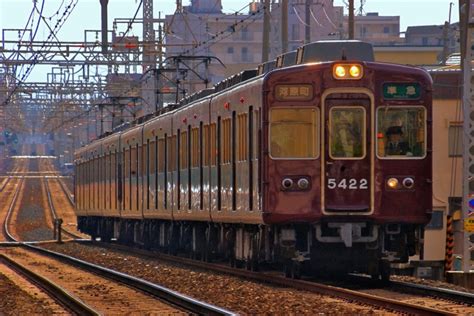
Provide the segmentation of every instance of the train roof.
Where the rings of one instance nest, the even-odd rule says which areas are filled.
[[[265,74],[269,72],[274,69],[275,69],[276,65],[276,60],[272,60],[268,61],[259,65],[257,69],[257,74],[260,75]]]
[[[371,61],[375,61],[373,47],[370,43],[368,43],[356,40],[338,40],[336,41],[319,41],[307,44],[299,48],[297,54],[297,63],[300,64],[315,62],[320,62],[338,60],[352,60]]]
[[[214,92],[219,92],[238,84],[248,80],[257,76],[257,69],[251,69],[249,70],[244,70],[232,76],[225,79],[214,86]]]

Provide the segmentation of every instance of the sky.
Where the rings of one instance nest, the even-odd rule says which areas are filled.
[[[400,31],[404,32],[408,26],[417,25],[441,25],[449,19],[450,0],[365,0],[364,13],[377,12],[381,15],[400,16]],[[100,0],[44,0],[43,16],[48,17],[47,22],[53,27],[68,5],[75,6],[63,27],[57,35],[60,40],[67,41],[84,41],[84,30],[100,30]],[[16,40],[18,36],[16,31],[8,31],[3,29],[23,29],[28,20],[34,1],[36,1],[38,10],[41,6],[42,0],[0,0],[0,29],[4,30],[5,39]],[[115,18],[126,18],[130,19],[134,16],[140,0],[109,0],[109,28]],[[175,0],[154,0],[154,16],[172,14],[175,10]],[[229,13],[238,11],[245,7],[251,0],[246,1],[236,0],[222,0],[224,12]],[[45,40],[50,33],[45,24],[41,22],[35,40]],[[453,0],[451,22],[459,21],[458,2]],[[33,20],[28,23],[28,27],[34,30],[38,20],[38,13],[34,13]],[[127,34],[142,36],[141,28],[136,27]],[[334,0],[334,6],[345,6],[346,0]],[[356,12],[360,6],[360,0],[355,0]],[[182,0],[184,5],[189,5],[190,0]],[[120,31],[126,30],[126,25],[122,24]],[[142,9],[138,13],[138,18],[141,18]],[[87,41],[96,40],[88,36]],[[36,73],[38,67],[35,67],[34,73]],[[94,34],[88,32],[89,36]]]
[[[407,26],[414,25],[440,25],[449,19],[449,13],[450,1],[446,0],[365,0],[364,12],[377,12],[381,15],[400,15],[401,31],[405,31]],[[100,0],[46,0],[43,15],[50,16],[54,14],[61,3],[68,4],[78,2],[67,24],[63,28],[63,34],[69,34],[78,33],[77,25],[80,25],[82,29],[96,29],[100,27]],[[28,18],[34,0],[0,0],[0,29],[9,28],[23,28]],[[134,14],[139,0],[109,0],[109,23],[115,17],[131,18]],[[154,15],[157,16],[159,11],[165,14],[171,14],[175,8],[175,0],[154,0]],[[239,10],[250,1],[230,0],[222,0],[223,7],[225,12],[234,12]],[[459,20],[458,1],[453,1],[451,21],[455,22]],[[334,0],[334,5],[344,5],[344,0]],[[355,7],[359,8],[361,0],[355,0]],[[183,0],[183,5],[189,4],[189,0]],[[79,32],[78,37],[83,38],[83,32]],[[41,0],[35,0],[40,7]],[[49,34],[46,29],[40,31]],[[55,21],[55,15],[51,21]]]

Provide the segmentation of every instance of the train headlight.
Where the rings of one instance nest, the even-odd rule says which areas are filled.
[[[403,179],[402,183],[404,187],[408,189],[412,189],[413,188],[415,183],[413,178],[408,177],[404,179]]]
[[[397,189],[399,183],[398,179],[394,178],[389,178],[387,181],[387,186],[391,189]]]
[[[346,75],[346,69],[341,65],[337,65],[334,70],[334,74],[336,77],[341,79],[345,77]]]
[[[293,180],[289,178],[286,178],[282,180],[282,187],[285,189],[290,189],[293,185]]]
[[[351,76],[351,77],[355,78],[359,78],[361,74],[361,69],[359,65],[352,65],[349,70],[349,72]]]
[[[306,189],[309,187],[309,183],[308,179],[304,178],[302,178],[298,180],[297,184],[299,189],[305,190]]]
[[[363,68],[361,64],[335,64],[333,67],[333,76],[335,79],[342,80],[356,80],[362,78],[363,74]]]

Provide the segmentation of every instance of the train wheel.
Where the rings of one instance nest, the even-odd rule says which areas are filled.
[[[301,277],[301,269],[302,271],[301,263],[293,260],[288,260],[287,264],[285,266],[285,276],[289,278],[296,279],[300,279]]]
[[[245,263],[246,269],[250,271],[258,271],[258,260],[257,260],[254,258],[249,258]]]
[[[386,261],[381,261],[380,264],[380,277],[382,282],[384,283],[388,283],[390,280],[390,263]]]

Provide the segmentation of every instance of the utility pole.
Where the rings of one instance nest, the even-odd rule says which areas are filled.
[[[281,25],[281,37],[282,49],[281,53],[283,54],[287,52],[288,50],[288,0],[281,0],[281,14],[282,18]]]
[[[451,2],[449,5],[449,12],[448,21],[445,21],[444,27],[443,30],[443,51],[442,62],[444,66],[448,57],[449,49],[449,30],[451,22],[451,14],[452,6],[455,5]]]
[[[102,45],[102,52],[105,56],[107,54],[108,50],[108,13],[107,8],[108,4],[108,0],[100,0],[101,8],[101,25]]]
[[[155,69],[156,65],[155,36],[153,25],[153,0],[143,0],[143,61],[142,66],[144,74],[151,69]],[[156,99],[155,87],[156,81],[153,75],[142,83],[142,95],[146,101],[148,100],[147,104],[142,104],[143,114],[150,113],[155,109],[157,100]]]
[[[349,7],[348,24],[348,28],[349,38],[350,40],[354,39],[354,0],[349,0]]]
[[[463,145],[464,149],[463,156],[463,198],[462,202],[463,236],[463,271],[468,272],[472,269],[471,260],[471,250],[474,245],[470,238],[474,233],[474,196],[474,136],[474,97],[474,91],[473,86],[474,74],[472,71],[472,64],[474,60],[474,9],[471,4],[471,0],[460,0],[460,19],[462,56],[463,86]]]
[[[310,25],[311,27],[310,11],[310,7],[312,3],[312,0],[305,0],[305,44],[310,43],[311,39],[311,32]]]
[[[269,57],[269,49],[270,27],[270,0],[264,0],[264,14],[263,29],[263,33],[262,54],[262,63],[268,61]]]

